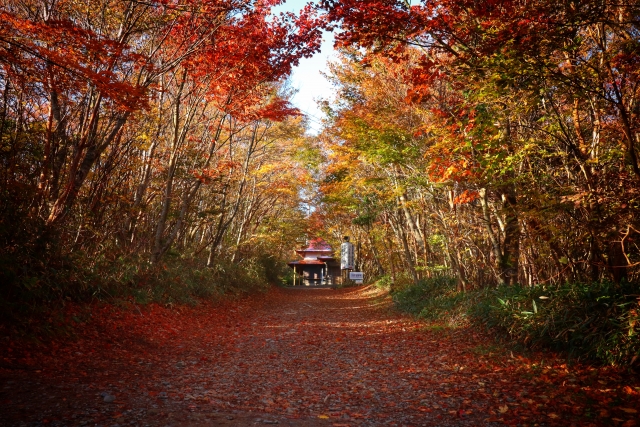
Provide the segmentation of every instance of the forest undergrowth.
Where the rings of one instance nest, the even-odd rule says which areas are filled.
[[[471,324],[495,332],[496,338],[518,350],[529,349],[540,349],[563,353],[570,362],[579,360],[637,368],[640,356],[640,328],[639,315],[640,295],[636,284],[622,282],[617,284],[605,281],[593,283],[566,283],[558,285],[536,286],[505,286],[460,292],[456,287],[456,279],[444,276],[424,280],[417,284],[394,290],[393,297],[396,304],[400,309],[423,319],[434,322],[444,322],[452,327]]]
[[[287,268],[283,262],[266,257],[252,258],[241,264],[221,261],[208,268],[202,261],[170,253],[163,262],[156,265],[149,264],[143,256],[102,257],[93,260],[87,259],[86,254],[71,254],[67,256],[43,258],[40,264],[42,268],[34,268],[27,271],[19,271],[21,262],[16,262],[9,268],[4,268],[0,274],[4,286],[0,286],[0,329],[11,330],[11,335],[34,337],[40,336],[53,337],[66,333],[67,327],[53,319],[60,319],[59,311],[68,305],[85,306],[100,303],[116,306],[127,306],[131,304],[142,307],[154,304],[170,307],[175,306],[194,306],[266,291],[270,284],[277,283],[283,269]],[[31,261],[26,265],[33,266],[35,262]]]

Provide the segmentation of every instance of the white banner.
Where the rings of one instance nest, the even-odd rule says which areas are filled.
[[[354,269],[354,249],[353,244],[347,242],[341,243],[341,269],[345,270],[346,269],[350,269],[348,270]]]

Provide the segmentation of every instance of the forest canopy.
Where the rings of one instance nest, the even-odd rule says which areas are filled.
[[[142,294],[156,292],[144,286],[149,268],[163,271],[171,260],[188,275],[201,270],[209,279],[215,266],[244,263],[242,270],[258,282],[264,279],[260,258],[283,252],[304,226],[297,195],[310,182],[305,160],[304,119],[289,102],[292,91],[285,80],[301,58],[308,57],[319,49],[322,18],[309,6],[297,13],[272,14],[272,7],[282,2],[257,0],[119,1],[5,1],[0,8],[0,163],[0,273],[4,297],[11,298],[27,293],[47,298],[72,294],[88,296],[105,289],[109,282],[125,288],[143,287]],[[201,292],[210,293],[211,284],[202,286]]]
[[[182,288],[200,297],[246,285],[281,281],[294,248],[303,238],[322,237],[335,245],[347,234],[356,245],[357,265],[370,280],[378,279],[399,288],[438,278],[453,279],[457,292],[517,285],[530,287],[578,283],[637,283],[640,272],[640,163],[639,159],[640,7],[639,2],[430,0],[419,2],[383,0],[326,0],[310,3],[298,13],[273,14],[276,0],[103,1],[7,0],[0,10],[0,277],[3,299],[81,297],[122,293],[140,298],[178,299]],[[324,101],[325,125],[318,136],[305,133],[305,117],[289,102],[293,92],[286,80],[294,66],[319,50],[323,30],[334,30],[340,55],[327,76],[335,87],[335,99]]]
[[[331,222],[350,218],[352,231],[369,249],[363,251],[361,264],[376,274],[404,275],[410,283],[445,272],[457,278],[459,289],[518,283],[529,285],[583,281],[639,281],[640,194],[639,127],[640,4],[636,2],[476,1],[322,1],[330,20],[338,27],[337,44],[342,47],[341,59],[332,65],[330,76],[337,90],[336,102],[325,104],[329,119],[321,138],[329,159],[322,188]]]

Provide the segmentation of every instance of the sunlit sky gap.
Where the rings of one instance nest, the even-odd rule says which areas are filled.
[[[332,33],[325,33],[322,41],[321,51],[311,58],[303,58],[298,66],[294,68],[291,78],[291,83],[292,87],[298,90],[292,101],[295,106],[308,116],[309,126],[309,133],[316,134],[320,131],[321,123],[322,113],[319,109],[316,101],[320,99],[331,98],[333,94],[333,90],[331,85],[321,73],[328,71],[327,62],[335,57],[333,47],[334,38]],[[274,8],[274,13],[278,13],[287,11],[298,13],[309,0],[288,0],[282,5]]]

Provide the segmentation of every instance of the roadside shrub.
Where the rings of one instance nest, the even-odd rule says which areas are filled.
[[[293,286],[294,280],[294,276],[293,269],[287,267],[287,268],[278,279],[278,285],[288,287]]]
[[[244,260],[241,264],[225,261],[218,261],[212,268],[205,267],[201,261],[192,259],[181,259],[173,260],[167,259],[167,262],[146,271],[134,282],[138,301],[143,302],[150,301],[166,303],[194,303],[199,299],[215,299],[225,294],[235,295],[249,292],[266,290],[268,283],[264,269],[259,260],[251,259]],[[120,294],[128,295],[132,294],[130,288],[124,288]],[[140,291],[144,292],[143,299],[140,299]]]
[[[374,283],[375,286],[381,289],[385,289],[390,290],[393,283],[392,277],[390,275],[386,274],[378,278]]]
[[[598,282],[589,284],[577,283],[568,283],[556,286],[514,287],[502,287],[485,293],[478,303],[472,307],[471,314],[478,321],[490,328],[505,332],[510,340],[530,348],[547,348],[566,352],[570,357],[595,359],[608,364],[624,365],[633,363],[640,355],[640,323],[639,319],[640,295],[637,284],[625,283]]]
[[[139,303],[193,303],[198,299],[215,299],[222,295],[264,290],[269,282],[267,271],[261,259],[246,259],[241,264],[220,260],[211,268],[205,267],[203,260],[174,255],[168,256],[158,265],[149,264],[147,255],[116,256],[108,253],[103,253],[92,259],[78,250],[63,257],[50,259],[39,269],[30,269],[14,279],[11,288],[7,288],[0,298],[0,306],[17,314],[26,306],[53,303],[66,300],[89,302],[94,299],[131,299]]]
[[[640,292],[637,284],[627,283],[614,284],[610,282],[582,283],[528,287],[518,286],[505,286],[494,289],[476,290],[464,293],[456,290],[453,278],[437,277],[392,293],[394,301],[398,308],[424,319],[441,321],[453,326],[468,321],[497,332],[511,345],[534,349],[548,349],[565,352],[570,358],[596,360],[602,363],[616,365],[630,365],[640,359]]]
[[[271,284],[281,284],[286,282],[286,278],[290,277],[292,284],[293,270],[283,261],[278,259],[271,255],[260,255],[257,259],[264,270],[264,279]]]
[[[456,292],[456,282],[454,278],[447,276],[436,276],[436,277],[425,279],[421,281],[416,285],[408,286],[393,292],[393,299],[396,305],[402,310],[427,320],[443,319],[446,318],[449,323],[458,323],[458,320],[453,319],[464,317],[464,305],[465,294]]]

